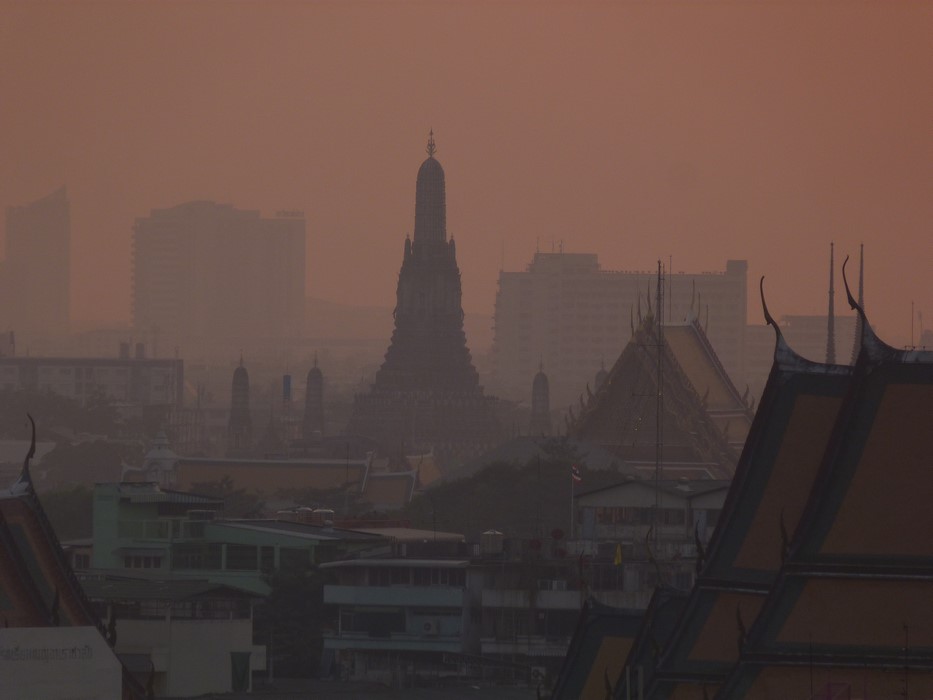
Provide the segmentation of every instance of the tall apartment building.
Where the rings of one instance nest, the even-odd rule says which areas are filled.
[[[153,210],[149,216],[136,220],[133,236],[133,311],[135,330],[149,338],[150,344],[163,347],[238,343],[237,348],[270,346],[300,336],[304,311],[305,285],[305,221],[301,212],[281,212],[271,218],[264,218],[256,211],[247,211],[208,201],[193,201],[167,209]]]
[[[631,337],[633,327],[638,325],[638,312],[647,313],[649,300],[653,309],[656,305],[657,273],[601,270],[596,253],[537,253],[526,270],[521,272],[501,272],[495,307],[495,335],[493,345],[493,389],[502,397],[527,401],[532,379],[542,364],[550,381],[552,404],[555,408],[565,407],[585,393],[587,384],[595,391],[594,378],[603,365],[610,367]],[[704,328],[720,360],[735,383],[744,388],[745,364],[744,348],[747,307],[747,261],[729,259],[723,272],[692,274],[677,273],[665,276],[664,319],[679,322],[694,313]]]
[[[37,337],[60,336],[68,333],[70,316],[70,209],[65,186],[28,205],[9,207],[6,213],[6,253],[0,275],[0,323],[5,330],[12,330],[19,336],[31,340]]]

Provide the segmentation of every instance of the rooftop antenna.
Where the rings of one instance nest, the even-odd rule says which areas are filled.
[[[657,381],[656,420],[655,471],[655,483],[654,538],[655,549],[657,550],[660,527],[660,490],[662,451],[663,413],[663,352],[664,346],[663,315],[664,285],[663,264],[659,258],[658,262],[657,295]]]
[[[829,280],[829,297],[828,306],[827,329],[826,363],[829,364],[835,364],[835,342],[834,319],[834,242],[831,242]]]
[[[862,342],[864,319],[863,320],[864,306],[864,245],[860,244],[859,284],[858,287],[858,306],[863,312],[856,315],[855,333],[850,364],[855,364],[861,348]]]

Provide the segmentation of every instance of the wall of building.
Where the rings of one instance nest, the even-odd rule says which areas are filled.
[[[210,344],[220,347],[231,339],[247,341],[251,345],[299,338],[304,320],[305,288],[305,218],[299,213],[284,213],[265,219],[255,211],[238,210],[230,206],[202,201],[182,204],[169,209],[153,210],[149,216],[136,220],[133,238],[133,265],[134,275],[133,314],[135,327],[141,332],[158,331],[162,344],[203,347]]]
[[[95,627],[49,627],[45,628],[0,628],[0,696],[22,700],[72,700],[79,697],[83,700],[112,700],[122,696],[122,669],[118,659]]]
[[[231,652],[251,652],[251,670],[260,670],[265,667],[264,648],[254,648],[252,642],[252,619],[226,620],[134,620],[117,618],[117,653],[150,654],[162,684],[158,690],[160,695],[186,697],[210,693],[230,692],[232,688]]]
[[[83,404],[101,398],[120,404],[132,404],[146,407],[150,406],[181,407],[183,401],[184,365],[182,359],[0,357],[0,389],[15,391],[51,392]]]

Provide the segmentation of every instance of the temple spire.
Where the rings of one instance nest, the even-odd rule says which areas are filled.
[[[445,178],[442,166],[434,156],[437,151],[432,130],[429,135],[427,150],[428,157],[420,166],[417,177],[416,188],[415,223],[414,229],[413,244],[416,247],[426,243],[447,243],[446,222],[446,205]]]
[[[835,364],[835,341],[834,318],[834,245],[831,241],[829,280],[829,297],[828,306],[827,329],[826,363],[829,364]]]

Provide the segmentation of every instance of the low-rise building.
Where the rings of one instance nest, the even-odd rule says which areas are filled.
[[[136,357],[125,356],[109,358],[49,357],[0,357],[0,389],[10,391],[50,392],[74,400],[83,406],[94,400],[107,400],[121,406],[136,407],[144,411],[152,407],[168,409],[181,407],[183,401],[184,363],[182,359],[164,358],[146,358],[144,350],[138,347]]]
[[[159,697],[186,697],[211,693],[252,690],[252,673],[266,669],[265,646],[253,645],[253,606],[259,596],[233,588],[204,581],[160,578],[137,578],[89,573],[82,576],[82,586],[102,620],[107,620],[116,653],[125,666]]]
[[[254,520],[224,520],[222,500],[201,495],[167,490],[153,482],[99,484],[95,487],[92,568],[106,570],[129,569],[165,573],[181,578],[204,579],[265,595],[270,591],[266,575],[279,568],[291,566],[311,566],[384,541],[381,536],[326,526],[272,519]]]
[[[575,497],[576,516],[584,550],[602,554],[604,559],[611,558],[622,578],[621,590],[625,595],[599,601],[621,608],[646,608],[654,586],[665,583],[679,589],[689,589],[693,582],[698,545],[703,548],[709,541],[718,521],[730,483],[724,480],[703,480],[651,481],[630,478],[618,484],[580,494]]]

